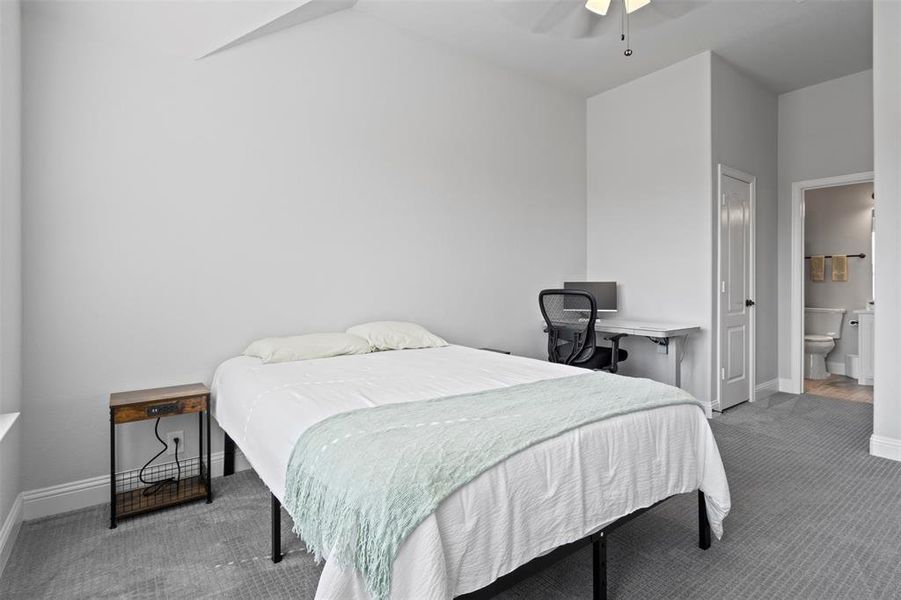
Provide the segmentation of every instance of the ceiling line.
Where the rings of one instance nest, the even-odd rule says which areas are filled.
[[[303,0],[301,4],[290,9],[276,17],[268,20],[262,24],[197,57],[197,61],[223,51],[252,41],[281,30],[285,29],[323,17],[333,13],[345,10],[356,4],[358,0]]]

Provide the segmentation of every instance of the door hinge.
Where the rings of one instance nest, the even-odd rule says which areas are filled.
[[[726,291],[726,281],[722,281],[721,284],[721,293],[725,293]]]
[[[721,197],[721,204],[722,206],[726,206],[726,193],[723,193]]]
[[[726,377],[725,368],[723,367],[721,367],[721,380],[723,380],[724,381]]]

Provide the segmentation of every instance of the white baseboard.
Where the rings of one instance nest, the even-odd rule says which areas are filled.
[[[24,521],[41,518],[109,502],[109,474],[23,492],[22,497]],[[212,477],[222,476],[224,452],[212,453]],[[250,469],[250,465],[236,448],[235,459],[235,472]]]
[[[0,576],[1,576],[10,556],[23,520],[23,498],[24,494],[20,493],[17,496],[0,530]]]
[[[827,370],[830,374],[841,375],[846,375],[846,365],[844,361],[836,361],[834,362],[827,362],[826,365]]]
[[[779,379],[773,379],[756,385],[755,390],[755,397],[757,400],[764,399],[780,391]]]
[[[897,461],[901,461],[901,440],[897,439],[880,436],[873,434],[870,439],[870,454],[874,456],[885,458]]]
[[[24,520],[31,520],[79,509],[109,501],[109,475],[95,477],[24,492]]]

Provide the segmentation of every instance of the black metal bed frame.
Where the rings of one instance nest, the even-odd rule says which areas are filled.
[[[455,600],[486,600],[543,570],[567,556],[590,544],[592,546],[593,600],[607,600],[607,537],[614,530],[672,497],[672,495],[650,506],[635,511],[617,520],[589,536],[561,546],[542,556],[536,558],[499,578],[484,588],[455,597]],[[271,520],[271,559],[274,564],[280,562],[283,557],[281,549],[281,504],[274,494],[270,494]],[[711,532],[707,515],[705,498],[702,491],[698,489],[698,547],[704,550],[710,549],[711,541]],[[224,461],[223,476],[234,475],[235,442],[225,433],[224,438]]]

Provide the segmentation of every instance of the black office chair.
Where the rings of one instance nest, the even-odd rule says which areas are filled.
[[[597,315],[596,300],[591,294],[585,291],[572,289],[549,289],[540,291],[539,298],[540,309],[547,325],[546,330],[548,334],[548,361],[597,370],[603,369],[615,374],[618,369],[618,363],[627,359],[628,351],[619,348],[619,340],[623,337],[622,333],[604,339],[611,342],[612,347],[597,346],[595,324]]]

